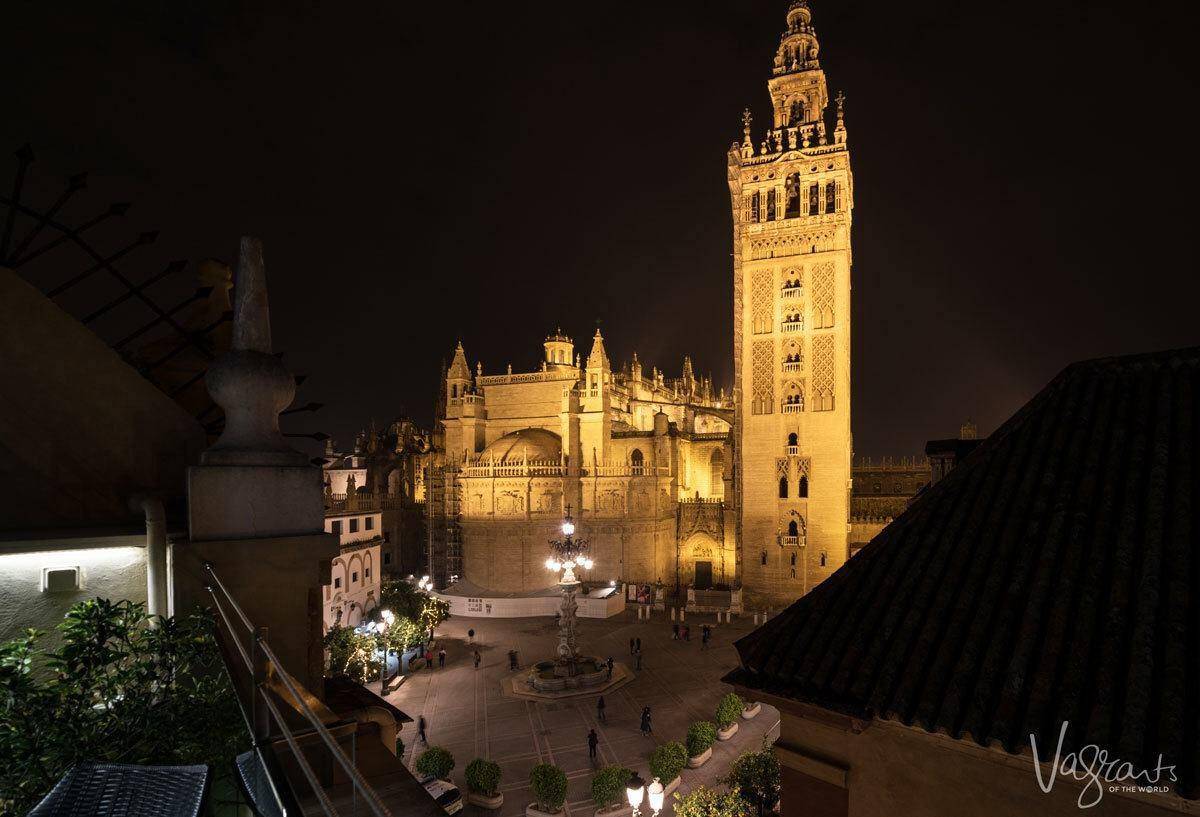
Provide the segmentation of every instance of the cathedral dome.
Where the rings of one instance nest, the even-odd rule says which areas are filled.
[[[487,446],[479,456],[481,460],[493,460],[498,463],[517,463],[524,460],[533,461],[560,461],[562,449],[560,436],[544,429],[526,428],[500,437]]]

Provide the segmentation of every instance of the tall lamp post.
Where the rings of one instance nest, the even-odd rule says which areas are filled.
[[[640,817],[642,804],[647,794],[652,817],[658,817],[663,807],[665,790],[657,777],[653,778],[652,784],[647,788],[645,781],[636,772],[626,785],[626,792],[628,801],[631,807],[632,813],[631,817]]]
[[[559,582],[562,599],[557,663],[566,670],[566,675],[574,675],[579,655],[576,640],[576,617],[577,605],[576,596],[581,584],[573,572],[576,567],[589,570],[593,567],[593,561],[587,556],[588,546],[585,540],[575,538],[575,527],[568,504],[561,528],[563,538],[550,540],[551,556],[544,562],[547,569],[555,572],[562,571]]]

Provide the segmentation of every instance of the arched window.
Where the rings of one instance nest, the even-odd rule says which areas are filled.
[[[750,196],[750,220],[753,222],[759,222],[761,219],[761,197],[760,192],[756,191]]]
[[[786,476],[780,478],[779,483],[779,498],[785,499],[788,498],[788,480]]]
[[[836,181],[829,181],[825,187],[825,213],[831,213],[836,212],[837,194],[837,185]]]
[[[761,565],[766,566],[768,558],[766,551],[762,551],[761,556]]]
[[[457,385],[451,385],[451,399],[457,398],[458,394],[457,389]]]
[[[791,520],[788,525],[788,536],[794,538],[798,537],[798,526],[796,520]]]
[[[798,446],[798,435],[794,432],[789,434],[787,440],[787,446]]]
[[[825,552],[822,552],[820,555],[819,562],[821,567],[825,567],[827,564],[827,556]]]
[[[640,449],[634,449],[630,457],[632,469],[634,475],[642,475],[644,472],[644,458]]]
[[[789,116],[789,126],[796,126],[803,123],[805,114],[805,106],[803,100],[794,100],[791,104]]]
[[[808,498],[808,480],[807,476],[801,476],[799,483],[799,496],[802,498]]]
[[[809,186],[808,205],[808,215],[815,215],[819,214],[820,194],[819,186],[816,182]]]
[[[767,193],[766,214],[765,221],[771,221],[776,219],[776,190],[772,188]]]
[[[790,559],[790,563],[793,568],[797,565],[797,553],[793,552]]]
[[[787,178],[785,190],[786,194],[785,218],[795,218],[800,216],[801,188],[800,178],[799,174],[793,174]]]
[[[715,497],[723,496],[723,455],[721,449],[715,449],[710,458],[710,496]]]

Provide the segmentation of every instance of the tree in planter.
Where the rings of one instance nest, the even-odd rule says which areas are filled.
[[[501,768],[497,763],[481,758],[476,758],[465,768],[465,778],[469,790],[477,794],[492,797],[496,794],[501,778]]]
[[[423,630],[428,631],[450,617],[450,604],[444,600],[428,597],[424,601],[420,615],[418,620]]]
[[[731,725],[737,722],[745,706],[744,700],[735,693],[727,693],[719,703],[715,715],[716,724],[722,729],[726,729]]]
[[[72,606],[58,628],[62,642],[52,650],[39,646],[43,635],[30,629],[22,637],[0,644],[0,758],[8,758],[0,764],[0,814],[24,814],[37,803],[72,765],[80,761],[158,765],[211,764],[219,778],[232,774],[232,758],[249,744],[233,691],[216,646],[212,616],[202,612],[155,620],[153,629],[142,604],[96,598]]]
[[[567,781],[565,773],[556,766],[549,764],[538,764],[532,768],[530,776],[530,785],[539,811],[548,812],[556,812],[560,810],[565,800],[567,789]]]
[[[423,777],[431,777],[439,779],[446,779],[450,772],[455,766],[453,755],[447,750],[441,747],[434,746],[428,748],[419,756],[415,765],[415,770]]]
[[[426,597],[419,589],[406,580],[389,578],[382,581],[379,603],[371,617],[378,621],[380,612],[385,609],[392,611],[398,619],[408,619],[415,622],[419,621]]]
[[[684,745],[678,742],[669,742],[656,747],[649,757],[649,764],[652,776],[657,777],[664,787],[680,775],[688,760],[688,753]]]
[[[764,742],[762,749],[755,752],[744,752],[732,765],[728,773],[720,782],[728,786],[755,811],[758,817],[762,817],[773,808],[779,799],[781,790],[781,776],[780,765],[769,745]]]
[[[625,787],[634,774],[632,770],[617,766],[611,766],[603,769],[594,776],[592,782],[592,798],[597,809],[605,809],[612,806],[620,804],[626,800]]]
[[[686,750],[690,758],[699,756],[712,746],[716,739],[716,730],[712,722],[698,721],[691,724],[688,730],[686,738]]]
[[[674,812],[677,817],[750,817],[749,805],[733,792],[718,792],[703,786],[698,786],[686,795],[674,794]]]
[[[376,655],[376,650],[381,648],[378,636],[374,634],[357,633],[352,627],[333,626],[324,636],[323,643],[329,655],[327,670],[331,676],[344,675],[361,684],[379,675],[380,662]]]

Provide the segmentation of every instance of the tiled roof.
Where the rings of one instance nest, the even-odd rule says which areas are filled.
[[[1200,532],[1197,527],[1200,347],[1167,352],[1082,362],[1069,367],[838,572],[758,630],[736,642],[742,664],[725,680],[863,718],[880,717],[1013,752],[1027,748],[1031,731],[1052,753],[1062,721],[1071,722],[1064,751],[1096,743],[1114,756],[1152,770],[1162,752],[1164,765],[1176,765],[1177,792],[1192,800],[1200,795]]]

